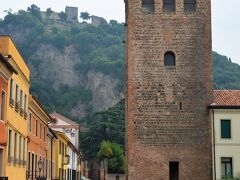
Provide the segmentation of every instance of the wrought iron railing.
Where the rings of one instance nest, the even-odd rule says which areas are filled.
[[[8,177],[0,177],[0,180],[8,180]]]

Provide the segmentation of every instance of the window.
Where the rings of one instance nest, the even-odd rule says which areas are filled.
[[[21,89],[20,91],[20,106],[21,110],[23,107],[22,104],[23,106],[22,101],[22,97],[23,93]]]
[[[142,0],[142,11],[150,13],[153,13],[154,11],[154,0]]]
[[[170,180],[179,180],[179,162],[169,162],[169,174]]]
[[[24,112],[26,112],[26,108],[27,100],[27,95],[25,95],[24,98]]]
[[[196,11],[196,0],[184,0],[184,10],[187,11]]]
[[[15,100],[16,104],[18,101],[18,88],[19,88],[17,84],[16,85],[16,89]]]
[[[223,157],[225,158],[221,158],[221,170],[222,178],[232,178],[232,174],[233,176],[232,171],[233,173],[232,168],[232,158],[227,158]]]
[[[42,137],[42,123],[40,123],[40,140]]]
[[[64,155],[64,146],[65,146],[63,142],[62,144],[62,155]]]
[[[8,137],[8,157],[11,157],[12,143],[12,130],[9,130]]]
[[[13,79],[11,77],[10,86],[10,99],[13,99]]]
[[[33,177],[33,173],[35,169],[34,164],[35,166],[35,157],[33,153],[32,154],[32,168],[31,169],[32,173],[32,177]]]
[[[33,114],[29,113],[29,132],[33,131],[32,130],[32,115]]]
[[[229,120],[221,120],[221,138],[231,138],[231,121]]]
[[[59,140],[59,154],[61,154],[61,140]]]
[[[26,153],[26,138],[24,138],[23,141],[23,161],[25,162],[26,161],[25,157]]]
[[[176,7],[175,9],[175,0],[163,0],[163,10],[166,11],[170,11],[171,12],[175,11]]]
[[[44,125],[44,141],[46,141],[46,127]]]
[[[19,162],[21,160],[22,148],[22,138],[23,137],[19,136]]]
[[[37,171],[37,161],[38,163],[37,155],[35,155],[35,171]]]
[[[30,170],[31,172],[30,168],[31,164],[31,158],[30,160],[31,156],[31,154],[32,153],[28,152],[28,178],[30,175]]]
[[[5,108],[6,98],[6,94],[3,90],[2,92],[1,99],[1,120],[3,120],[4,122],[5,118]]]
[[[17,133],[15,133],[14,140],[14,160],[16,164],[17,158]]]
[[[75,137],[75,133],[71,133],[71,137]]]
[[[38,136],[38,120],[36,120],[36,136]]]
[[[165,53],[164,56],[164,65],[167,66],[175,66],[176,65],[175,58],[175,54],[173,52],[169,51]]]

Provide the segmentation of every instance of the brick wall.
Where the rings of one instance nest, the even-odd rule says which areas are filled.
[[[209,114],[207,107],[212,101],[212,81],[211,42],[211,13],[210,0],[197,0],[197,8],[196,12],[184,12],[183,0],[176,0],[176,11],[171,13],[162,11],[162,0],[155,0],[155,10],[152,15],[141,11],[141,0],[129,0],[126,2],[127,30],[127,41],[126,46],[127,50],[126,85],[126,116],[127,120],[126,125],[127,133],[126,133],[127,168],[129,180],[143,179],[154,180],[169,180],[169,161],[179,161],[179,180],[185,180],[189,179],[194,180],[210,180],[212,176],[211,165],[211,126]],[[172,67],[168,67],[164,66],[164,52],[171,51],[175,53],[176,59],[176,66]]]

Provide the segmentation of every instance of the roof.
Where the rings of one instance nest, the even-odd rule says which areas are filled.
[[[0,53],[0,59],[7,67],[7,68],[16,74],[18,74],[17,70],[12,66],[4,56]]]
[[[65,122],[70,123],[68,124],[79,126],[79,124],[67,118],[62,115],[57,113],[55,111],[49,115],[54,119],[54,118],[58,118]]]
[[[215,90],[214,93],[214,103],[211,104],[210,107],[217,107],[236,108],[240,108],[240,90]]]
[[[49,133],[50,131],[54,138],[55,137],[57,139],[58,139],[57,136],[54,131],[50,128],[49,129]]]

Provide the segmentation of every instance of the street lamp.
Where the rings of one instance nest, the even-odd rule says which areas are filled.
[[[41,157],[39,161],[38,161],[39,175],[40,177],[41,171],[43,169],[44,163],[42,160],[42,159]]]

